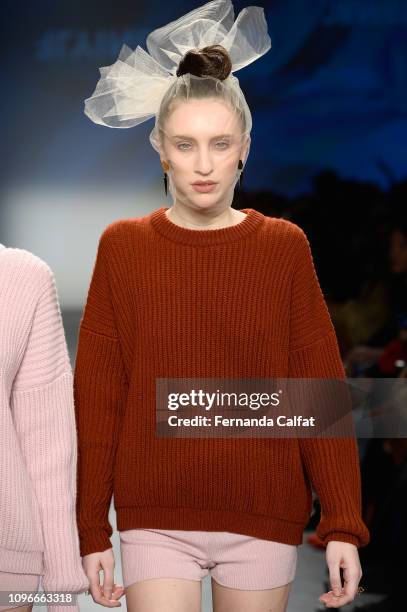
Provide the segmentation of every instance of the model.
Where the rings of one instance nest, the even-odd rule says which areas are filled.
[[[81,563],[75,510],[77,445],[73,399],[73,376],[68,354],[54,276],[50,268],[43,260],[26,250],[0,245],[0,480],[1,484],[0,507],[0,590],[9,603],[0,602],[0,611],[20,606],[28,611],[31,606],[21,606],[22,600],[16,597],[16,591],[34,595],[38,590],[41,576],[43,589],[47,592],[47,601],[56,602],[47,608],[55,612],[78,612],[78,605],[58,605],[70,601],[73,593],[84,592],[90,585]]]
[[[309,243],[302,229],[288,220],[268,217],[254,209],[232,210],[234,187],[242,175],[250,147],[251,114],[233,71],[261,57],[271,46],[262,8],[245,8],[235,21],[230,1],[215,0],[150,34],[146,41],[150,54],[124,46],[116,64],[101,69],[101,78],[92,97],[86,100],[85,113],[95,122],[112,127],[131,127],[155,115],[150,141],[163,163],[165,193],[169,187],[173,200],[172,207],[162,206],[145,216],[110,223],[101,236],[80,328],[74,383],[79,444],[78,483],[78,524],[81,550],[93,600],[107,606],[118,605],[124,589],[114,583],[114,559],[108,515],[112,494],[116,511],[127,606],[131,612],[200,611],[202,577],[211,572],[214,611],[286,610],[288,595],[295,574],[298,549],[312,509],[312,484],[321,500],[322,514],[317,533],[325,544],[332,591],[321,596],[327,607],[340,607],[355,598],[361,573],[357,548],[368,544],[369,533],[361,518],[359,456],[355,438],[201,438],[159,437],[156,433],[157,379],[220,378],[346,378],[334,330],[316,274]],[[105,580],[101,586],[97,570],[104,568]],[[344,570],[345,586],[341,584],[340,567]]]

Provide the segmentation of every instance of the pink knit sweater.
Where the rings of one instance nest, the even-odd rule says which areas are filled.
[[[77,440],[74,414],[72,374],[53,272],[44,261],[26,250],[6,247],[0,243],[0,550],[0,572],[33,573],[42,575],[42,586],[45,591],[83,592],[90,587],[81,562],[75,510],[76,495]],[[47,606],[56,612],[75,612],[79,606],[59,606]]]

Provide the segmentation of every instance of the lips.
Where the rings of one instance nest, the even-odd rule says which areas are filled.
[[[194,190],[195,191],[199,193],[209,193],[215,190],[216,188],[216,183],[212,182],[204,182],[200,181],[202,182],[197,182],[192,185]]]

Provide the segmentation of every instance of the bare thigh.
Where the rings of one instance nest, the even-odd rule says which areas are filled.
[[[202,580],[196,580],[173,578],[154,578],[139,581],[130,585],[125,589],[126,597],[126,603],[128,612],[201,612]]]
[[[278,587],[270,589],[258,590],[243,590],[231,588],[221,585],[212,577],[211,581],[213,605],[213,612],[243,612],[285,612],[286,610],[291,583]]]

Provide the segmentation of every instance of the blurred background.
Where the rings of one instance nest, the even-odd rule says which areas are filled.
[[[310,240],[319,279],[331,313],[349,377],[407,377],[407,3],[400,0],[277,0],[252,3],[264,7],[273,47],[265,56],[236,73],[253,115],[252,144],[243,179],[243,191],[236,190],[234,208],[253,207],[270,216],[288,218],[302,227]],[[144,49],[147,33],[204,4],[200,1],[149,2],[52,0],[14,2],[2,0],[2,52],[1,56],[2,122],[0,201],[0,241],[7,246],[25,248],[46,260],[55,274],[71,358],[74,364],[78,328],[101,232],[113,220],[144,215],[172,201],[165,197],[159,158],[147,140],[154,119],[132,129],[111,129],[93,124],[83,113],[83,100],[91,95],[99,77],[99,67],[114,63],[123,43],[134,49],[139,43]],[[367,590],[346,608],[381,612],[401,609],[401,585],[406,574],[407,516],[407,448],[405,438],[359,440],[363,487],[363,513],[372,535],[371,545],[359,550],[364,574],[361,582]],[[327,576],[324,552],[313,530],[320,514],[316,497],[315,511],[299,551],[298,573],[288,607],[290,612],[318,609],[317,598],[325,589]],[[209,582],[204,580],[204,612],[211,610]],[[96,607],[91,598],[80,595],[81,608]],[[115,550],[118,563],[116,582],[121,581],[117,532]],[[235,17],[247,3],[235,0]],[[113,505],[110,520],[116,525]]]

